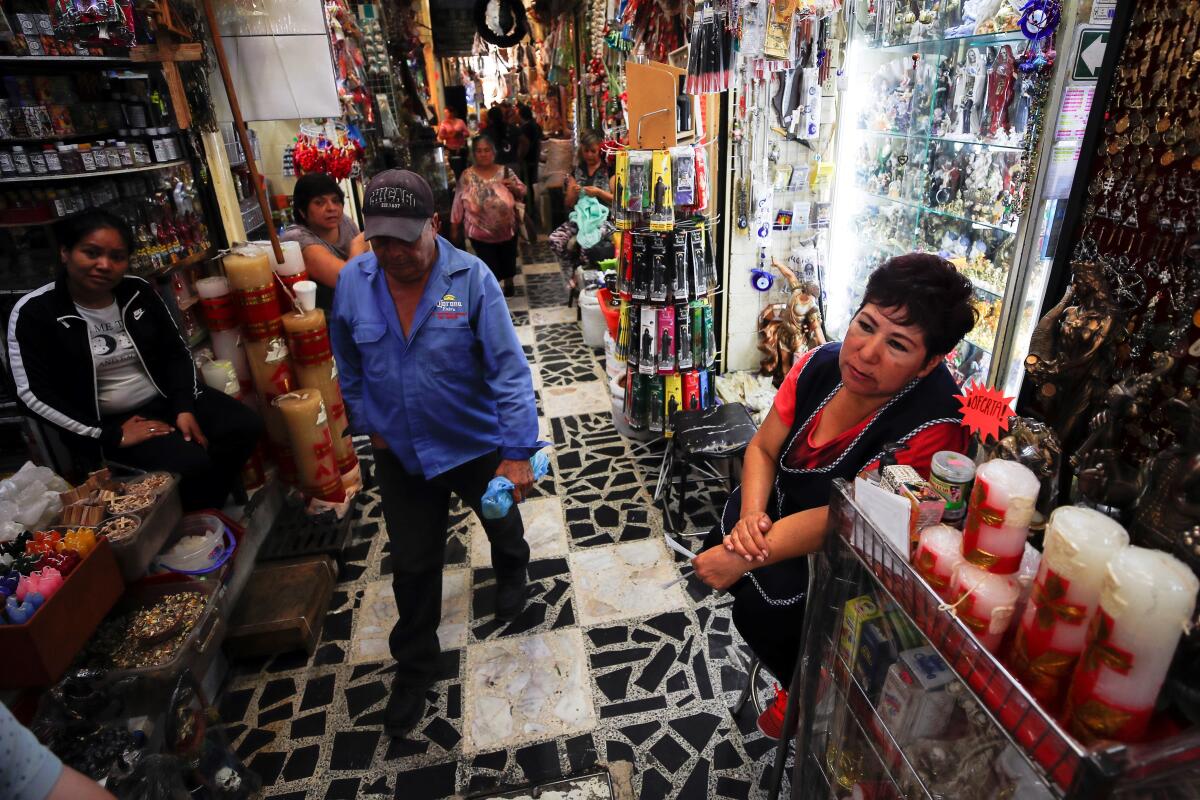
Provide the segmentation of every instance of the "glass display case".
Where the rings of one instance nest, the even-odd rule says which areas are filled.
[[[992,363],[1005,310],[1012,268],[1019,258],[1026,223],[1026,193],[1033,182],[1042,115],[1054,68],[1038,60],[1041,49],[1018,30],[1016,14],[1006,14],[1007,3],[988,20],[976,20],[973,2],[939,3],[917,13],[910,4],[860,0],[850,9],[850,43],[846,61],[843,123],[838,146],[838,176],[834,201],[830,275],[826,282],[829,334],[841,338],[860,300],[869,274],[887,257],[915,250],[940,253],[958,265],[974,284],[979,323],[947,360],[957,381],[984,380],[997,369]]]
[[[793,714],[798,715],[791,796],[799,798],[993,798],[1021,800],[1128,798],[1194,798],[1200,786],[1200,729],[1188,726],[1153,741],[1127,745],[1107,741],[1084,747],[1013,676],[1003,662],[983,647],[962,618],[958,617],[873,524],[855,500],[849,483],[836,481],[830,503],[829,530],[822,549],[811,557],[812,582],[804,624],[805,640],[791,688]],[[776,769],[782,766],[786,743],[776,750]]]

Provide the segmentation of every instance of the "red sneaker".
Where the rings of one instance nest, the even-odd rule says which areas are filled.
[[[778,740],[782,737],[788,698],[788,694],[776,683],[775,690],[775,698],[771,705],[757,718],[757,727],[764,737],[773,740]]]

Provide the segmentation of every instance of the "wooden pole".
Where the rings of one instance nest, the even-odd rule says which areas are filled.
[[[284,260],[283,252],[275,229],[271,222],[272,216],[257,166],[249,137],[234,87],[212,4],[212,0],[204,0],[203,5],[211,33],[220,71],[234,119],[234,127],[243,150],[254,188],[266,225],[268,236],[278,264],[282,264]]]

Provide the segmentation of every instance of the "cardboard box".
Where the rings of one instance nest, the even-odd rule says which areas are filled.
[[[954,698],[944,689],[955,679],[953,672],[932,647],[926,646],[903,651],[888,670],[877,707],[881,718],[887,725],[898,744],[940,736],[949,724],[955,708]]]
[[[884,618],[866,621],[861,630],[859,644],[853,669],[855,678],[873,704],[879,698],[889,667],[897,661],[897,647],[890,637],[884,623]]]
[[[848,667],[853,665],[860,641],[862,628],[865,623],[880,617],[881,613],[872,596],[864,595],[852,599],[847,602],[844,610],[842,632],[839,644],[839,652]]]

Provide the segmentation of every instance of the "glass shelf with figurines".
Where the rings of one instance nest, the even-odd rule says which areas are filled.
[[[937,143],[960,145],[967,147],[998,151],[1010,151],[1016,153],[1023,152],[1020,146],[996,142],[980,141],[972,138],[960,137],[954,135],[942,136],[935,136],[915,135],[897,131],[861,129],[862,133],[867,136],[875,136],[896,138],[915,139]]]
[[[856,0],[854,7],[857,31],[871,48],[908,48],[933,42],[978,41],[985,44],[1020,39],[1020,3],[1009,0]]]

